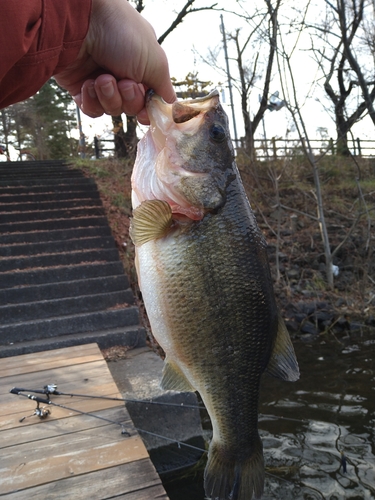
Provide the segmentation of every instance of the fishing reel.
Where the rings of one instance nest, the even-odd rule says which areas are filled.
[[[19,421],[21,423],[27,418],[34,416],[36,416],[42,420],[46,419],[51,413],[50,409],[45,406],[40,406],[41,402],[45,403],[48,400],[44,400],[35,396],[28,394],[30,395],[27,395],[28,399],[30,399],[36,401],[37,406],[32,414],[21,418]]]
[[[31,400],[36,402],[36,408],[32,414],[21,418],[18,422],[23,422],[27,418],[35,416],[43,420],[47,418],[51,413],[50,409],[45,406],[39,406],[42,404],[47,405],[51,404],[51,401],[32,394],[24,394],[25,389],[15,387],[10,390],[10,393],[23,396]],[[33,392],[41,394],[45,394],[48,398],[50,394],[56,393],[57,386],[54,384],[44,386],[43,390],[34,390]]]

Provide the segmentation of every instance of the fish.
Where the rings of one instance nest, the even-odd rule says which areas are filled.
[[[265,239],[258,226],[240,177],[230,136],[227,116],[220,103],[219,94],[216,89],[204,97],[167,103],[151,90],[146,95],[146,107],[150,120],[150,128],[138,144],[137,156],[132,174],[132,214],[130,232],[135,248],[135,263],[141,292],[153,335],[165,353],[161,387],[166,390],[198,391],[210,416],[213,430],[204,475],[205,494],[213,500],[248,500],[261,497],[264,490],[264,463],[262,442],[258,430],[258,412],[260,381],[264,371],[284,380],[293,381],[299,379],[299,369],[291,339],[277,307],[270,270]]]

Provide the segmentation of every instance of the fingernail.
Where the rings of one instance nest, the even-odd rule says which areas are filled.
[[[121,95],[125,101],[131,101],[134,99],[135,95],[134,86],[132,85],[128,87],[124,88],[126,89],[121,89],[120,87],[120,91]]]
[[[113,97],[114,93],[114,86],[112,82],[108,82],[108,83],[100,87],[100,89],[104,96],[109,98]]]

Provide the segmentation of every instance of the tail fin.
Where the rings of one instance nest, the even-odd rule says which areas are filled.
[[[230,451],[226,451],[224,447],[212,442],[210,448],[208,456],[208,460],[204,476],[204,485],[206,495],[212,500],[243,500],[260,499],[263,493],[264,485],[264,464],[262,443],[258,434],[255,441],[252,454],[247,458],[235,457]]]

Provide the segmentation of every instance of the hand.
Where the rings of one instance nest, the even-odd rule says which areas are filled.
[[[176,97],[170,78],[166,55],[158,43],[152,27],[126,0],[93,0],[89,30],[76,61],[55,77],[58,84],[67,89],[84,112],[93,118],[105,114],[118,115],[123,112],[130,115],[137,115],[140,122],[145,124],[149,123],[144,104],[145,89],[152,88],[168,102],[173,102]]]

